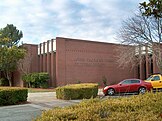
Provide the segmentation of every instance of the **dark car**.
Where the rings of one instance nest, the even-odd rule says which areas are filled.
[[[137,92],[143,94],[147,91],[149,91],[153,88],[152,87],[151,83],[143,81],[144,80],[136,79],[127,79],[125,80],[124,80],[119,83],[115,85],[106,86],[103,90],[103,93],[106,95],[114,95],[116,93],[124,93]]]

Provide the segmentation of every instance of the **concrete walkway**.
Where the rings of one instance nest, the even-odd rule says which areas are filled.
[[[62,100],[56,99],[56,93],[54,92],[45,92],[41,93],[29,93],[28,96],[28,102],[32,103],[32,106],[36,107],[42,110],[46,110],[51,109],[55,107],[61,107],[70,106],[70,105],[79,103],[81,100]]]
[[[70,105],[79,103],[82,100],[72,100],[68,101],[60,100],[56,99],[56,95],[55,92],[44,92],[40,93],[29,93],[28,96],[28,100],[29,104],[17,105],[12,106],[8,106],[0,107],[0,121],[32,121],[32,119],[34,119],[38,116],[40,116],[42,111],[45,110],[52,109],[54,107],[63,107],[68,106]]]
[[[32,119],[34,119],[38,116],[40,116],[42,111],[51,109],[55,107],[63,107],[68,106],[79,103],[82,100],[60,100],[56,99],[56,93],[54,92],[44,92],[40,93],[28,93],[28,104],[17,105],[11,106],[6,106],[0,107],[0,121],[32,121]],[[98,95],[102,95],[103,94],[101,90],[100,89]]]

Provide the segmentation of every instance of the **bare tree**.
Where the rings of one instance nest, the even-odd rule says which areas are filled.
[[[133,67],[142,62],[146,54],[148,54],[151,56],[148,58],[152,57],[156,58],[156,63],[161,71],[162,71],[162,63],[162,59],[161,50],[162,52],[161,45],[161,31],[159,28],[159,24],[161,24],[160,20],[155,18],[156,17],[149,17],[143,16],[141,12],[138,12],[140,13],[134,15],[134,17],[129,18],[123,22],[122,26],[117,36],[120,39],[121,43],[124,46],[119,47],[118,50],[119,55],[118,58],[118,62],[121,66],[125,67],[129,62]]]
[[[22,58],[19,62],[18,69],[19,70],[21,74],[26,74],[30,73],[31,64],[32,60],[31,52],[29,52],[29,48],[28,50],[25,46],[24,48],[28,51],[27,52],[25,56],[23,60]]]

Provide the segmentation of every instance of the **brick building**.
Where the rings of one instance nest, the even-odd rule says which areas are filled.
[[[116,55],[118,54],[116,48],[121,45],[116,44],[100,42],[81,40],[66,38],[57,37],[56,39],[49,40],[38,45],[24,44],[28,51],[28,56],[24,59],[24,63],[23,68],[28,72],[48,72],[50,76],[49,83],[50,87],[54,87],[68,84],[72,83],[85,82],[96,82],[103,86],[102,79],[104,75],[108,80],[108,84],[116,83],[124,79],[129,78],[140,78],[144,79],[151,73],[150,68],[151,70],[153,66],[153,71],[156,72],[157,68],[153,61],[150,65],[146,58],[145,63],[141,63],[139,67],[132,69],[128,64],[128,67],[123,69],[118,67]],[[21,80],[21,71],[15,71],[13,81],[14,86],[23,86],[23,82]]]

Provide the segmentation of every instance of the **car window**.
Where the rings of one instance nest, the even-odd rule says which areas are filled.
[[[124,84],[131,84],[131,80],[125,80],[121,83]]]
[[[151,77],[147,78],[147,81],[150,81],[153,77],[154,76],[149,76]]]
[[[140,83],[140,80],[131,80],[132,85],[133,84],[138,83]]]
[[[152,80],[152,81],[156,81],[160,80],[160,77],[158,76],[154,76]]]

